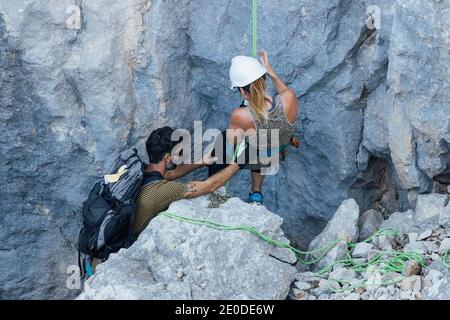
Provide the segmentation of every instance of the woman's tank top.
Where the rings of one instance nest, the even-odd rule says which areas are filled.
[[[267,120],[259,119],[250,107],[248,107],[252,115],[255,126],[259,152],[258,154],[258,158],[264,157],[281,156],[281,154],[283,159],[287,154],[290,145],[290,141],[295,131],[295,124],[291,124],[288,119],[282,102],[278,94],[273,97],[272,107],[269,111],[269,117]],[[272,141],[271,137],[272,135],[270,130],[277,129],[279,130],[279,141]],[[258,160],[258,164],[252,164],[248,166],[253,170],[264,167]],[[260,139],[261,135],[265,135],[267,138]],[[263,142],[267,140],[267,144]],[[267,149],[267,153],[263,151]]]

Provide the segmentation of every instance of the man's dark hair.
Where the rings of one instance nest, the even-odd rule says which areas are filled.
[[[172,132],[173,134],[174,129],[167,127],[163,127],[152,132],[147,140],[146,145],[149,161],[150,163],[155,164],[161,162],[165,154],[171,153],[173,148],[179,143],[171,140]]]

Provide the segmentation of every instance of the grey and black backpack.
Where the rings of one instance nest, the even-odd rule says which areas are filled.
[[[82,214],[83,220],[78,242],[80,273],[82,278],[93,275],[92,262],[94,258],[103,261],[107,260],[110,254],[117,252],[123,248],[128,248],[135,242],[136,238],[133,234],[133,228],[135,220],[136,206],[135,201],[141,187],[156,180],[160,180],[161,176],[144,176],[144,164],[139,157],[136,148],[121,153],[113,163],[106,176],[96,183],[83,205]]]

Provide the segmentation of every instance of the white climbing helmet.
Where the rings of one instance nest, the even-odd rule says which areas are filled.
[[[230,71],[231,89],[244,87],[254,82],[268,72],[257,59],[252,57],[244,56],[237,56],[231,60],[231,64]]]

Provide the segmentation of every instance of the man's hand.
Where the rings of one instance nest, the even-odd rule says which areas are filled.
[[[193,163],[193,165],[196,165],[200,167],[203,166],[208,166],[214,164],[218,159],[217,157],[213,157],[210,152],[209,154],[205,154],[202,159]]]
[[[203,160],[203,164],[208,166],[214,164],[217,160],[218,162],[218,158],[217,157],[213,157],[210,153],[205,155],[204,154]]]
[[[187,184],[187,192],[190,193],[194,193],[198,192],[198,188],[196,183],[194,182],[192,182]]]
[[[186,184],[187,189],[185,194],[185,198],[193,198],[204,195],[214,192],[221,187],[235,175],[239,170],[239,166],[235,163],[233,163],[209,178],[205,181],[194,181]]]

